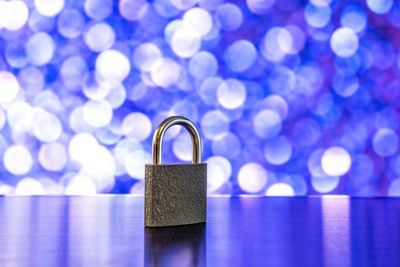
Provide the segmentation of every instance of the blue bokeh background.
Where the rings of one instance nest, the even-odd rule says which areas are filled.
[[[304,195],[323,194],[345,194],[357,196],[400,196],[399,121],[400,87],[400,5],[392,0],[343,1],[335,0],[249,0],[245,1],[199,0],[92,0],[80,1],[58,0],[0,1],[0,194],[75,194],[122,193],[143,194],[144,164],[151,162],[152,133],[162,120],[175,114],[189,118],[198,126],[203,138],[203,160],[208,162],[208,190],[210,194]],[[185,162],[191,160],[190,136],[178,127],[172,127],[164,139],[163,162]]]

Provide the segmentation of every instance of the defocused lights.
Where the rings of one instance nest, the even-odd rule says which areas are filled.
[[[340,147],[330,147],[330,148],[326,150],[322,156],[321,163],[321,165],[325,173],[331,176],[341,176],[346,174],[349,170],[351,166],[351,158],[349,153],[344,148]]]
[[[13,192],[17,195],[43,195],[45,192],[43,187],[41,183],[38,181],[32,178],[28,177],[29,178],[25,178],[19,181],[15,189],[15,192]]]
[[[113,1],[111,0],[85,0],[84,5],[84,10],[87,15],[91,18],[97,20],[101,20],[106,18],[111,14],[113,6]]]
[[[312,178],[311,176],[311,183],[315,191],[316,191],[319,193],[328,193],[336,189],[340,181],[340,178],[335,176],[327,176],[317,177],[313,176]]]
[[[38,66],[41,66],[49,63],[53,56],[55,48],[54,42],[51,36],[43,32],[39,32],[32,36],[28,41],[26,45],[26,53],[31,63]]]
[[[68,149],[69,155],[73,160],[80,162],[82,162],[90,158],[91,155],[96,148],[98,144],[96,138],[92,135],[88,133],[81,133],[76,135],[70,140],[70,141]]]
[[[114,43],[115,39],[115,35],[114,31],[107,23],[101,22],[102,23],[98,23],[91,26],[84,35],[84,38],[85,42],[90,49],[95,52],[100,52],[107,49],[111,48]]]
[[[76,175],[76,176],[72,178],[69,182],[65,192],[66,195],[89,195],[96,194],[97,192],[96,186],[92,179],[88,177],[81,175]]]
[[[266,159],[270,164],[275,165],[281,165],[287,162],[290,158],[292,154],[292,147],[290,143],[287,139],[287,138],[283,136],[278,137],[267,141],[265,146],[264,149],[264,154]]]
[[[51,143],[43,144],[40,149],[38,154],[38,158],[39,162],[42,166],[44,169],[52,171],[58,171],[62,170],[67,163],[68,157],[67,159],[67,154],[66,149],[61,143],[53,142],[55,143]]]
[[[4,28],[8,30],[13,31],[21,29],[26,23],[29,15],[29,11],[27,5],[22,1],[0,1],[0,29]]]
[[[215,155],[218,155],[223,156],[229,159],[234,159],[240,154],[241,148],[241,144],[239,138],[234,134],[230,132],[221,135],[214,139],[212,145],[212,150]]]
[[[375,134],[373,138],[373,148],[376,154],[380,156],[385,157],[390,156],[396,153],[398,149],[399,140],[398,135],[391,129],[387,128],[383,128],[378,130]]]
[[[282,120],[286,118],[288,114],[288,105],[284,98],[279,95],[272,94],[270,95],[264,99],[263,104],[265,107],[278,113]]]
[[[235,4],[229,3],[225,3],[218,6],[215,12],[215,16],[216,22],[218,27],[225,31],[234,31],[236,30],[242,25],[243,21],[243,15],[239,7],[238,8]]]
[[[244,71],[253,65],[257,57],[257,51],[254,45],[250,42],[246,40],[238,40],[232,44],[226,49],[224,57],[227,65],[231,70],[236,72],[240,72]]]
[[[256,14],[261,15],[265,14],[271,10],[271,8],[275,2],[275,0],[246,0],[247,5],[249,9],[251,12]]]
[[[61,135],[63,131],[61,122],[60,121],[56,115],[55,117],[55,115],[42,110],[37,112],[37,113],[34,117],[33,128],[33,132],[37,139],[44,142],[52,142],[57,140]]]
[[[144,139],[148,138],[151,133],[152,129],[152,125],[150,119],[144,114],[139,112],[135,112],[127,115],[123,120],[122,126],[122,130],[123,134],[134,139],[139,141],[143,141]]]
[[[201,45],[201,37],[199,33],[191,28],[192,27],[184,26],[174,32],[171,39],[171,47],[175,54],[180,57],[184,58],[188,58],[192,56],[200,49]]]
[[[384,14],[386,13],[392,8],[393,4],[393,0],[366,0],[367,4],[371,11],[378,14]]]
[[[217,93],[218,100],[221,105],[225,108],[230,109],[234,109],[239,107],[244,103],[246,96],[246,89],[244,85],[239,80],[233,79],[229,79],[225,81],[224,81],[218,86]]]
[[[400,195],[400,178],[395,178],[390,184],[388,190],[388,196],[399,197]]]
[[[145,168],[145,164],[151,164],[151,157],[150,153],[148,153],[142,150],[137,150],[132,153],[128,154],[125,160],[124,164],[127,174],[133,178],[143,180],[144,178]]]
[[[264,168],[264,167],[259,164],[255,163],[247,163],[240,168],[238,175],[238,182],[241,189],[246,192],[251,193],[256,193],[261,191],[266,186],[268,179],[267,171]]]
[[[7,121],[10,126],[15,130],[20,131],[25,131],[29,130],[32,125],[33,119],[33,110],[31,105],[23,101],[16,101],[8,107],[7,112]]]
[[[273,27],[268,30],[264,37],[262,41],[260,50],[263,56],[268,60],[274,62],[279,62],[285,57],[286,53],[285,51],[290,51],[293,43],[293,39],[290,33],[287,29],[280,27]]]
[[[48,193],[89,194],[110,192],[143,194],[144,164],[151,161],[151,133],[167,116],[178,115],[188,117],[198,126],[203,138],[203,157],[208,163],[208,192],[218,194],[295,195],[337,193],[361,195],[382,194],[382,188],[391,196],[399,195],[400,158],[399,153],[399,88],[400,57],[396,49],[396,32],[400,27],[400,9],[393,0],[342,1],[324,0],[295,1],[251,0],[230,2],[219,0],[82,0],[75,4],[64,0],[0,1],[0,36],[2,51],[0,60],[0,151],[4,166],[1,170],[0,192],[24,194]],[[165,136],[165,160],[190,162],[192,156],[191,135],[175,126]]]
[[[34,3],[36,8],[39,13],[45,16],[54,16],[58,14],[63,9],[65,2],[64,0],[35,0]]]
[[[253,120],[253,125],[255,134],[261,138],[272,138],[278,135],[281,130],[282,125],[282,121],[279,115],[279,114],[274,111],[267,109],[261,111],[257,114],[256,115]]]
[[[98,100],[90,100],[84,105],[83,110],[83,117],[86,122],[91,126],[97,128],[106,126],[111,121],[113,113],[111,105],[107,102],[102,100],[96,101]]]
[[[191,75],[197,79],[204,79],[208,77],[213,76],[217,73],[218,67],[218,63],[214,55],[210,53],[205,51],[202,51],[197,53],[190,59],[189,64],[189,71]]]
[[[139,20],[147,13],[149,5],[145,0],[120,0],[119,3],[118,8],[119,6],[119,11],[122,17],[130,21],[135,21]]]
[[[21,145],[13,145],[8,148],[4,154],[3,158],[3,162],[6,169],[11,173],[16,175],[20,175],[27,174],[30,170],[33,164],[33,161],[31,153],[23,146]]]
[[[160,62],[162,55],[160,50],[155,44],[151,43],[143,43],[136,47],[133,56],[133,62],[138,69],[144,71],[150,71],[158,65],[156,63]]]
[[[6,71],[0,71],[0,103],[2,104],[6,104],[12,102],[17,95],[19,91],[19,85],[18,81],[14,75],[10,72]]]
[[[274,184],[270,187],[268,189],[266,193],[267,196],[294,196],[295,194],[294,190],[293,189],[290,185],[283,183],[278,183]]]
[[[330,21],[332,12],[330,7],[328,6],[316,6],[312,4],[308,4],[305,8],[305,18],[308,24],[313,27],[317,28],[321,28],[327,25]]]
[[[172,150],[175,156],[179,159],[183,161],[187,161],[191,162],[192,160],[192,141],[190,135],[186,132],[182,132],[174,139],[173,143]]]
[[[57,25],[58,30],[61,35],[67,38],[75,38],[80,35],[82,31],[85,24],[84,18],[80,12],[78,10],[74,9],[67,9],[63,11],[62,11],[60,15],[58,16]]]
[[[103,78],[108,81],[115,82],[120,82],[124,80],[128,75],[130,71],[130,63],[128,59],[125,55],[120,52],[116,50],[110,49],[111,50],[106,50],[101,53],[97,58],[95,64],[97,73]]]
[[[217,110],[213,110],[208,112],[202,117],[201,122],[201,126],[202,132],[205,137],[209,139],[213,139],[229,131],[229,120],[227,116],[223,113]]]
[[[184,1],[180,0],[170,0],[171,4],[178,9],[183,10],[184,10],[188,9],[192,7],[196,4],[196,0],[188,0]]]
[[[334,53],[339,56],[342,57],[346,58],[352,56],[357,50],[359,46],[359,40],[357,36],[352,29],[344,27],[343,27],[336,30],[331,37],[330,41],[330,45]]]
[[[348,6],[342,11],[340,21],[343,27],[346,27],[351,29],[357,33],[362,32],[365,28],[367,24],[367,18],[364,10],[361,8],[357,6]]]
[[[183,19],[183,25],[193,29],[195,31],[202,36],[206,35],[211,29],[212,27],[212,18],[210,14],[210,13],[203,9],[199,8],[193,8],[189,10],[183,15],[182,21]]]
[[[65,87],[69,89],[76,89],[82,86],[85,94],[85,88],[87,92],[88,85],[87,84],[88,77],[87,73],[88,69],[87,68],[87,64],[82,57],[78,56],[73,56],[66,59],[61,66],[60,73]],[[86,81],[84,80],[86,76]]]
[[[215,191],[218,189],[228,181],[231,176],[232,170],[231,164],[226,158],[218,156],[214,156],[209,158],[205,161],[207,164],[207,173],[208,179],[207,177],[208,190],[211,192]]]
[[[178,64],[173,60],[169,58],[165,58],[163,59],[159,59],[161,60],[157,63],[157,67],[152,69],[151,74],[151,78],[154,83],[158,86],[166,88],[172,86],[177,83],[180,77],[180,72],[181,70],[179,64]]]

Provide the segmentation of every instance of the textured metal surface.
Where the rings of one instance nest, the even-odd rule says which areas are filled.
[[[199,164],[179,164],[157,165],[146,165],[145,170],[145,225],[149,227],[158,227],[201,223],[206,221],[207,195],[207,163]]]

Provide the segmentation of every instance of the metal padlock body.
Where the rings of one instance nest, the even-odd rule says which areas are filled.
[[[184,225],[206,222],[207,196],[207,163],[201,163],[201,143],[200,136],[196,127],[190,120],[179,116],[174,116],[163,121],[156,130],[153,137],[153,148],[152,152],[153,164],[147,164],[145,167],[145,226],[150,227],[158,227]],[[193,155],[192,164],[173,164],[161,165],[162,139],[167,129],[174,125],[180,125],[186,128],[191,136],[193,148]]]
[[[158,165],[145,165],[145,172],[146,179],[145,186],[145,225],[149,227],[156,227],[182,225],[206,222],[207,190],[207,163],[201,163],[199,164],[180,164]]]

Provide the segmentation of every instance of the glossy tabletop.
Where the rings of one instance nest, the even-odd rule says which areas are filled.
[[[143,222],[143,198],[123,195],[101,195],[86,197],[45,196],[37,197],[0,197],[0,266],[173,266],[355,266],[400,266],[400,199],[387,198],[366,199],[362,198],[322,198],[316,197],[304,198],[264,197],[260,198],[240,197],[235,198],[221,197],[212,197],[208,199],[208,223],[191,226],[153,229],[145,228]]]

